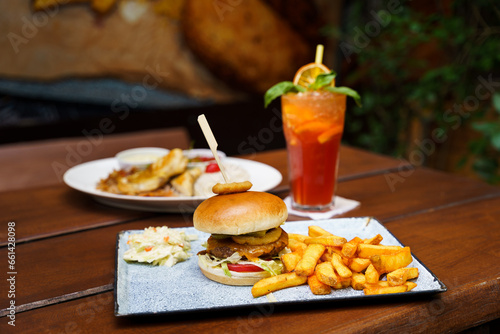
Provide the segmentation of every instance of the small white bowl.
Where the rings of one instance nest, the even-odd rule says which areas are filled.
[[[154,147],[142,147],[125,150],[120,152],[115,156],[119,163],[121,169],[129,169],[133,167],[140,169],[144,169],[152,163],[156,161],[160,158],[168,154],[170,150],[162,148]]]
[[[185,150],[183,151],[184,155],[191,161],[188,164],[189,167],[201,166],[205,166],[209,164],[209,163],[213,163],[216,162],[212,152],[210,149],[191,149],[189,150]],[[218,156],[221,161],[225,158],[226,158],[226,154],[225,153],[221,151],[217,151]],[[204,158],[204,160],[206,161],[201,161],[197,162],[191,160],[196,158],[199,157]]]

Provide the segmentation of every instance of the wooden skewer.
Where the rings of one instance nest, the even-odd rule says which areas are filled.
[[[228,179],[223,166],[220,161],[219,157],[217,153],[217,149],[218,145],[216,141],[212,131],[204,114],[202,114],[198,116],[198,122],[206,139],[211,150],[218,165],[223,177],[225,182],[229,183]]]

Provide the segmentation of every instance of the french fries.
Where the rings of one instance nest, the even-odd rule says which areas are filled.
[[[335,286],[339,281],[339,279],[335,273],[334,269],[331,263],[329,262],[321,262],[323,263],[319,263],[316,267],[315,275],[319,281],[327,285],[331,286]]]
[[[362,241],[360,238],[356,237],[354,241],[354,239],[344,244],[341,251],[343,257],[349,258],[353,258],[357,251],[358,245],[358,244],[362,242]]]
[[[369,244],[376,245],[380,244],[380,243],[383,239],[383,237],[379,234],[377,234],[377,235],[371,238],[365,239],[363,241],[364,244]]]
[[[358,290],[363,290],[365,287],[366,279],[364,274],[354,272],[351,281],[351,285],[353,289]]]
[[[411,253],[409,247],[405,247],[402,251],[392,255],[374,255],[369,258],[375,268],[379,273],[388,273],[397,269],[405,267],[411,263],[412,259]]]
[[[357,237],[352,238],[349,242],[344,238],[335,235],[318,226],[311,225],[308,229],[308,235],[289,233],[289,247],[293,252],[282,255],[281,259],[285,269],[283,274],[263,279],[256,283],[252,289],[252,296],[258,297],[274,291],[307,283],[312,293],[316,295],[330,294],[333,290],[351,287],[355,290],[361,290],[368,295],[408,292],[416,287],[417,283],[408,280],[418,278],[418,269],[406,267],[412,262],[410,247],[392,246],[386,246],[379,243],[384,239],[379,234],[373,237],[364,239]]]
[[[371,263],[369,259],[357,258],[353,258],[355,259],[352,259],[349,265],[349,268],[354,272],[360,273],[367,269],[367,268]]]
[[[323,254],[325,250],[325,246],[321,244],[310,244],[305,251],[303,256],[295,268],[295,272],[300,276],[306,277],[311,276],[314,272],[315,267],[318,261]]]
[[[329,232],[318,226],[312,225],[308,227],[308,233],[309,237],[317,237],[322,236],[333,235],[333,234]]]
[[[389,287],[380,286],[368,288],[366,288],[363,290],[366,295],[386,294],[406,292],[407,291],[407,287],[406,285],[402,285],[400,286],[392,286],[394,287],[388,286]]]
[[[380,275],[372,264],[370,264],[366,270],[365,275],[366,283],[375,284],[379,281],[379,277]]]
[[[341,246],[347,242],[348,241],[344,238],[332,235],[328,236],[310,237],[304,240],[304,243],[308,245],[313,244],[320,244],[326,246],[330,246],[336,247]]]
[[[251,292],[254,298],[265,295],[271,292],[290,287],[301,285],[307,282],[307,277],[303,277],[299,276],[294,272],[268,277],[263,279],[254,284],[252,288]]]
[[[418,285],[414,282],[408,281],[409,282],[406,282],[403,284],[407,286],[407,291],[410,291]]]
[[[310,288],[312,293],[316,295],[326,295],[331,293],[331,286],[330,286],[319,281],[319,280],[315,274],[313,275],[312,275],[307,278],[307,282]]]
[[[350,269],[344,264],[340,255],[336,253],[333,253],[332,256],[331,263],[338,275],[343,278],[347,278],[352,276],[352,273]]]
[[[418,277],[418,268],[401,268],[396,270],[395,270],[387,274],[387,280],[390,286],[402,285],[403,284],[409,279],[413,279]]]
[[[299,253],[292,252],[292,253],[283,254],[281,257],[281,260],[284,266],[285,270],[285,272],[292,272],[295,268],[302,257]]]
[[[288,234],[289,240],[294,240],[302,242],[304,242],[304,240],[309,238],[308,236],[299,234],[291,233]]]
[[[302,255],[307,247],[308,246],[304,243],[295,239],[289,239],[289,242],[288,247],[292,252],[296,252]]]
[[[331,261],[332,255],[333,253],[337,253],[337,254],[341,255],[341,250],[337,247],[327,247],[324,254],[323,255],[322,260],[325,261]]]
[[[358,245],[358,252],[357,256],[361,258],[369,258],[374,255],[388,255],[395,254],[403,250],[403,247],[397,246],[386,246],[380,245],[364,244],[364,243]]]

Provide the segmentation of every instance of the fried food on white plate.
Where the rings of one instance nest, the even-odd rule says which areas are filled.
[[[118,188],[122,194],[135,195],[140,193],[157,189],[167,183],[170,178],[185,171],[187,166],[188,160],[183,154],[182,149],[173,149],[168,154],[152,164],[145,169],[128,176],[124,177],[118,179]]]
[[[171,182],[171,184],[176,191],[185,196],[194,196],[194,185],[196,181],[202,173],[202,169],[194,167],[196,168],[190,168],[184,172],[180,175],[174,178]]]

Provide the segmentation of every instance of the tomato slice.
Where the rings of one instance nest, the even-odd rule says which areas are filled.
[[[255,265],[251,264],[236,264],[228,263],[228,268],[230,271],[241,272],[256,272],[263,271],[263,269]]]
[[[218,172],[220,171],[219,167],[217,163],[211,163],[206,166],[205,174],[206,173],[213,173]]]

